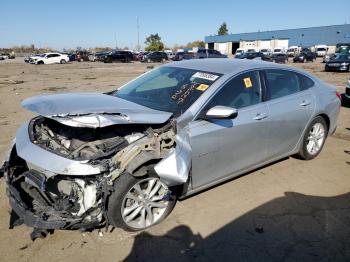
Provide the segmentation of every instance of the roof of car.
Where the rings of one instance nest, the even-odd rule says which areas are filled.
[[[222,74],[236,74],[236,73],[251,69],[258,69],[267,67],[272,68],[270,67],[279,68],[289,68],[289,67],[282,65],[274,63],[257,60],[236,59],[222,58],[210,58],[208,59],[199,59],[185,60],[168,64],[169,66],[185,68],[198,70],[203,71],[214,72]]]

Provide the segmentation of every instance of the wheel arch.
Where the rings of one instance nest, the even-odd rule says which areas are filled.
[[[327,132],[329,132],[330,126],[330,120],[329,116],[325,113],[321,113],[317,115],[313,118],[320,117],[322,117],[325,121],[327,125]]]

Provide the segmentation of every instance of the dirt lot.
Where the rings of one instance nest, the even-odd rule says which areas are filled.
[[[313,161],[303,161],[291,158],[279,162],[219,186],[178,203],[173,212],[163,223],[142,233],[129,233],[116,229],[112,232],[101,232],[81,233],[77,231],[57,231],[45,239],[39,239],[32,243],[29,237],[31,229],[21,225],[13,230],[8,230],[9,208],[5,192],[4,179],[0,180],[0,261],[166,261],[189,261],[193,260],[204,261],[254,261],[258,260],[279,261],[330,261],[350,261],[350,155],[343,151],[350,150],[350,109],[342,107],[336,133],[327,140],[323,152]],[[102,92],[112,90],[138,75],[148,70],[146,65],[138,63],[130,64],[77,63],[62,65],[37,66],[26,64],[20,58],[12,61],[0,61],[0,159],[2,159],[17,129],[21,123],[34,115],[20,107],[20,103],[25,97],[46,93],[87,91]],[[343,93],[346,81],[349,77],[349,73],[323,73],[324,64],[318,62],[297,65],[334,85]]]

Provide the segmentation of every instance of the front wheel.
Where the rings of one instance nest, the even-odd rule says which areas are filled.
[[[60,62],[60,64],[66,64],[66,60],[62,59]]]
[[[328,131],[327,125],[323,117],[318,116],[311,122],[305,133],[301,147],[298,155],[303,159],[306,160],[310,160],[316,157],[321,151],[324,145],[325,141],[327,137]]]
[[[128,174],[123,174],[115,181],[115,190],[110,197],[107,210],[108,218],[111,224],[129,231],[137,231],[145,229],[159,223],[167,217],[171,212],[176,202],[176,197],[164,183],[156,176],[150,176],[139,178],[134,177]]]

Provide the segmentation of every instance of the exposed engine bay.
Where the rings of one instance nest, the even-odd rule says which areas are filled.
[[[69,127],[47,118],[39,118],[30,123],[31,137],[32,142],[50,151],[68,158],[78,160],[93,160],[105,158],[110,156],[134,141],[144,136],[145,128],[144,126],[134,126],[131,134],[130,127],[121,125],[116,128],[115,126],[111,126],[97,129],[89,128]]]
[[[40,116],[28,123],[28,135],[33,146],[37,146],[52,154],[60,156],[78,163],[88,164],[95,167],[99,167],[102,172],[98,174],[75,175],[73,170],[66,170],[69,175],[49,172],[36,164],[23,159],[14,145],[5,168],[5,174],[7,178],[8,190],[11,205],[14,213],[11,220],[11,227],[24,223],[35,228],[44,229],[71,229],[80,228],[87,229],[102,225],[108,225],[108,218],[106,214],[106,205],[109,196],[114,190],[114,181],[122,174],[126,172],[135,176],[142,176],[149,172],[149,165],[158,161],[170,153],[175,146],[176,127],[175,122],[171,120],[161,125],[144,125],[140,124],[120,125],[114,125],[101,128],[74,127],[65,125],[54,120]]]

